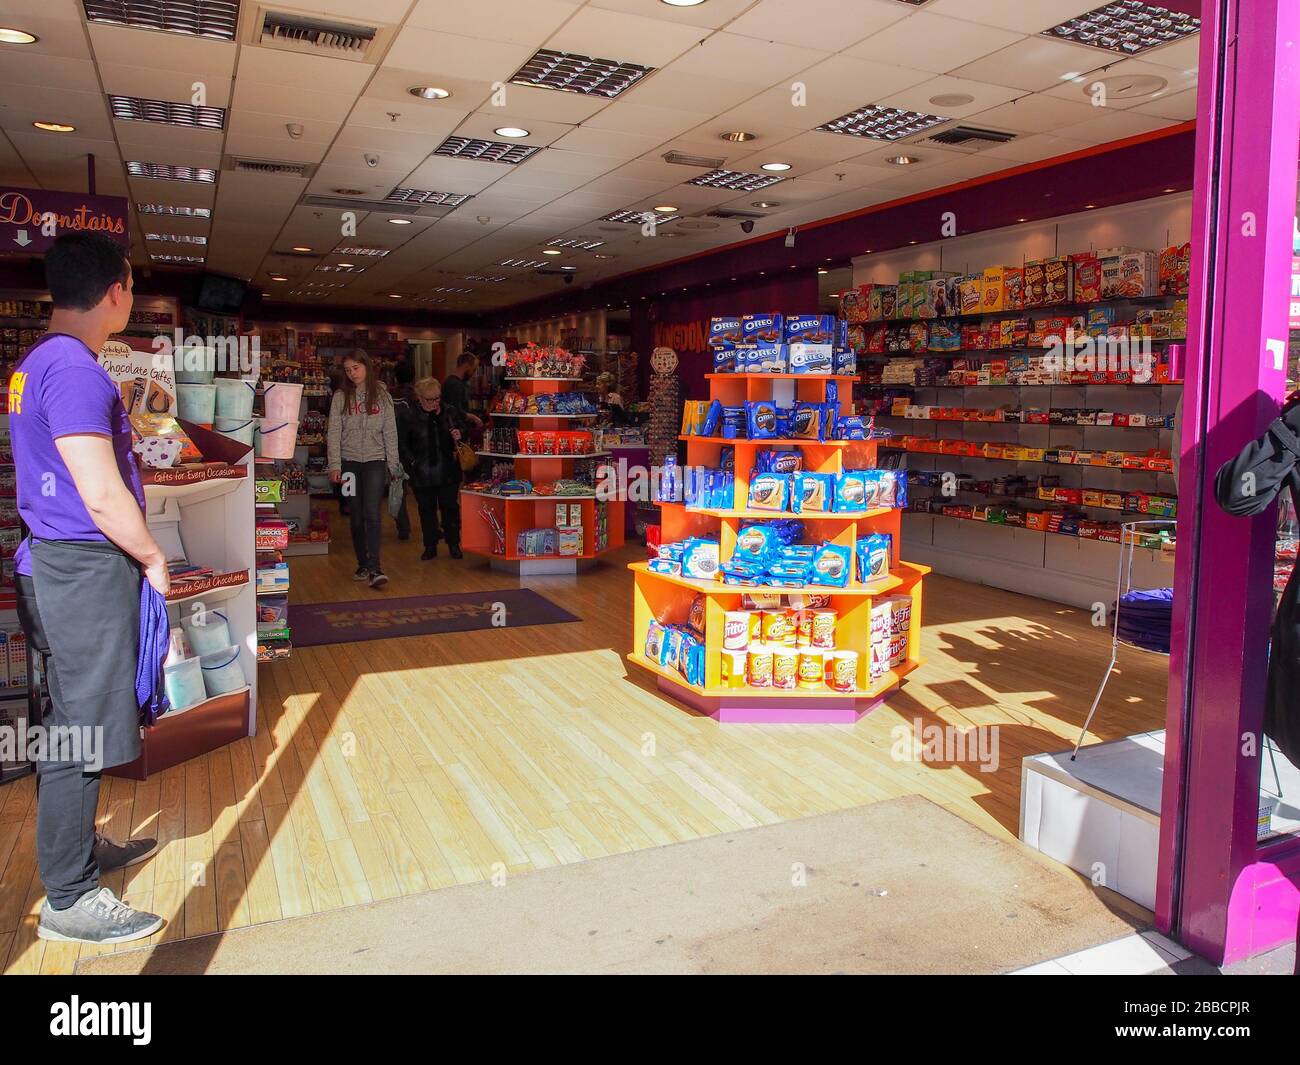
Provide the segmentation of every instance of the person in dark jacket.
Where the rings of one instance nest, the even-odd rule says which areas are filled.
[[[448,375],[442,387],[446,405],[451,409],[459,411],[463,421],[471,425],[481,425],[481,420],[471,413],[469,407],[468,379],[476,373],[478,366],[478,358],[470,352],[465,352],[458,357],[455,370]]]
[[[443,403],[441,386],[435,378],[424,378],[413,385],[414,403],[399,408],[398,439],[402,465],[409,477],[419,512],[424,548],[421,559],[426,561],[436,557],[439,538],[445,538],[452,558],[461,559],[459,494],[461,472],[455,449],[461,438],[464,428],[464,412]]]
[[[1261,437],[1247,445],[1237,457],[1220,468],[1215,479],[1216,502],[1230,515],[1249,516],[1264,512],[1283,488],[1290,491],[1293,503],[1300,509],[1300,391],[1289,396],[1280,415]],[[1300,587],[1297,569],[1293,570],[1280,599],[1273,626],[1268,675],[1264,732],[1293,765],[1300,766]]]
[[[415,373],[413,365],[408,358],[403,358],[394,367],[395,386],[390,392],[399,423],[404,408],[410,409],[416,402],[413,389]],[[406,492],[403,490],[401,506],[395,518],[395,523],[399,542],[409,540],[411,531]]]

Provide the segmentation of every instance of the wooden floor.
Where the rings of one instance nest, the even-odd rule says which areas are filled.
[[[647,677],[624,661],[631,630],[631,548],[580,578],[539,578],[525,582],[581,617],[580,623],[385,640],[297,650],[292,660],[261,667],[258,735],[139,783],[106,777],[101,796],[101,828],[110,835],[155,834],[163,846],[151,862],[106,876],[105,883],[132,903],[169,919],[160,940],[188,937],[827,812],[906,794],[922,794],[999,837],[1016,837],[1021,756],[1072,744],[1109,655],[1109,633],[1092,627],[1087,612],[940,577],[926,579],[925,662],[885,706],[853,726],[721,726],[661,697]],[[65,973],[95,949],[34,938],[42,888],[34,866],[35,781],[30,776],[0,789],[0,971]],[[393,580],[381,594],[354,583],[347,530],[336,521],[332,554],[292,560],[293,602],[317,602],[514,587],[518,579],[489,570],[481,560],[419,562],[419,542],[397,543],[386,521],[385,568]],[[1165,660],[1132,651],[1108,689],[1092,737],[1111,738],[1163,726]],[[969,762],[900,760],[897,741],[920,725],[999,725],[999,767],[990,773]]]

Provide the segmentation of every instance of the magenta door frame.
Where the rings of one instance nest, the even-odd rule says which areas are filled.
[[[1193,950],[1224,964],[1296,939],[1300,902],[1300,839],[1288,839],[1261,851],[1255,836],[1268,639],[1272,613],[1273,515],[1232,519],[1216,506],[1213,474],[1271,422],[1285,387],[1285,363],[1275,363],[1269,342],[1285,344],[1300,121],[1300,3],[1290,0],[1206,0],[1202,13],[1192,230],[1192,263],[1179,488],[1180,508],[1157,893],[1157,924]]]

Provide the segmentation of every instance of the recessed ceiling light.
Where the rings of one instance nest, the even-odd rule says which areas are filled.
[[[675,206],[671,205],[656,205],[653,210],[659,213],[670,214],[674,213],[679,209]]]
[[[387,298],[394,299],[400,299],[402,298],[401,294],[395,293],[389,293]]]
[[[389,224],[400,225],[411,225],[413,220],[405,218],[390,218],[387,220]]]
[[[287,276],[279,274],[269,274],[269,280],[275,282],[286,282],[290,279]]]
[[[60,133],[66,133],[75,131],[76,127],[72,125],[49,121],[35,121],[31,124],[36,128],[44,131]]]
[[[1027,219],[1022,217],[1017,219],[1018,222],[1022,222],[1022,223],[1027,221]]]
[[[762,209],[768,209],[780,206],[779,201],[754,201],[751,206]]]
[[[565,265],[560,267],[561,271],[571,272],[576,271],[578,267],[571,265]]]
[[[919,161],[918,157],[902,154],[886,158],[887,163],[901,166],[914,164]]]
[[[933,97],[929,98],[929,103],[939,107],[953,107],[964,106],[975,101],[973,95],[962,93],[954,93],[952,94],[940,94]]]
[[[639,64],[564,52],[544,48],[538,50],[518,71],[510,80],[514,83],[612,99],[626,90],[655,68]]]
[[[1200,29],[1200,19],[1192,15],[1136,0],[1123,0],[1123,2],[1105,4],[1043,31],[1042,35],[1127,55],[1134,55],[1154,47],[1189,36]]]
[[[870,104],[816,127],[818,131],[837,133],[881,140],[892,141],[918,133],[949,120],[945,117],[919,113],[903,109]]]
[[[790,170],[793,165],[785,162],[770,162],[761,164],[761,170],[772,172],[782,172]]]
[[[6,27],[0,27],[0,43],[7,44],[23,45],[32,44],[38,42],[38,37],[25,31]]]
[[[515,165],[522,162],[542,149],[536,146],[516,145],[482,139],[454,136],[448,138],[434,150],[433,155],[483,160]]]
[[[309,253],[314,250],[308,246],[298,245],[292,247],[292,251],[300,253]]]
[[[452,94],[450,91],[440,87],[432,86],[415,86],[408,89],[409,94],[425,100],[439,100],[449,98]]]
[[[817,273],[820,275],[825,275],[829,273],[828,269],[822,268],[818,268]]]
[[[553,256],[557,256],[563,253],[557,249],[546,249],[542,251],[544,255]]]
[[[492,131],[499,137],[509,137],[516,140],[521,137],[528,137],[528,131],[521,126],[503,126]]]
[[[745,131],[728,131],[720,134],[720,139],[734,143],[744,143],[756,139],[757,135],[751,132]]]
[[[348,262],[341,262],[334,265],[338,268],[346,270],[349,269],[353,269],[355,264]]]
[[[359,196],[364,195],[365,190],[352,188],[335,188],[332,190],[335,194],[349,196]]]
[[[684,8],[697,6],[705,2],[705,0],[661,0],[661,2],[669,6]]]

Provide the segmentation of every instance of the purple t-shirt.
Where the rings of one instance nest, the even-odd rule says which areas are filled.
[[[130,422],[117,387],[87,346],[75,337],[51,333],[29,349],[10,378],[8,393],[11,440],[15,463],[18,511],[33,537],[58,540],[106,540],[83,504],[71,475],[54,443],[58,437],[82,433],[110,435],[121,475],[144,511],[145,501],[140,473],[133,452]],[[29,575],[32,567],[26,539],[16,552],[16,572]]]

